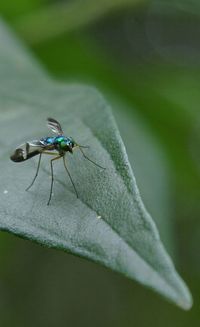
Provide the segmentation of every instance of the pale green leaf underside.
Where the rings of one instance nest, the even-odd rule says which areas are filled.
[[[72,253],[89,258],[140,282],[145,285],[155,290],[184,309],[190,308],[192,302],[190,294],[184,283],[175,271],[174,267],[161,242],[155,225],[143,205],[135,181],[123,144],[106,102],[95,89],[78,85],[65,85],[52,82],[47,76],[1,23],[0,28],[0,41],[4,46],[0,48],[0,163],[1,178],[0,189],[0,228],[52,247],[60,248]],[[56,180],[54,190],[54,195],[50,206],[45,205],[48,199],[50,185],[49,170],[49,157],[44,158],[38,179],[32,189],[28,192],[24,191],[35,173],[35,160],[30,160],[24,163],[16,164],[9,160],[9,156],[16,146],[27,140],[31,140],[49,135],[44,122],[49,115],[61,121],[67,135],[73,136],[77,142],[91,146],[87,153],[94,160],[107,168],[106,171],[99,169],[84,159],[77,150],[73,156],[69,155],[68,166],[76,184],[79,194],[79,200],[75,195],[61,162],[56,162],[55,167]]]

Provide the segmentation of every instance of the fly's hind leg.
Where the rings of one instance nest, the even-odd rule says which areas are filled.
[[[41,159],[42,153],[40,153],[37,167],[36,173],[31,183],[26,189],[27,192],[30,188],[31,188],[35,181],[38,175],[39,170],[40,166]]]

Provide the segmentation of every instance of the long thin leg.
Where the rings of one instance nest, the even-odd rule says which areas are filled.
[[[53,171],[53,161],[61,158],[62,156],[60,155],[56,157],[52,159],[51,159],[50,163],[51,169],[51,185],[49,198],[47,204],[48,205],[49,205],[51,200],[52,194],[53,184],[54,180]]]
[[[67,167],[66,162],[65,156],[63,156],[63,160],[64,166],[66,170],[66,172],[67,172],[73,186],[77,197],[78,199],[78,193],[76,189],[75,185],[69,171]]]
[[[42,153],[40,153],[37,167],[36,173],[31,183],[26,189],[27,192],[30,188],[31,188],[35,181],[38,175],[39,170],[40,166],[41,159]]]
[[[103,167],[92,160],[86,155],[82,149],[83,146],[78,146],[78,147],[82,153],[84,157],[85,158],[91,162],[95,165],[102,169],[106,169],[107,168]]]

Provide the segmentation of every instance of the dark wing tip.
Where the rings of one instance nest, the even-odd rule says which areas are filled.
[[[55,119],[51,117],[49,117],[48,116],[47,121],[50,122],[58,123],[59,122]]]

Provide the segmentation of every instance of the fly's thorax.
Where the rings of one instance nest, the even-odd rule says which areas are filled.
[[[44,145],[54,145],[56,137],[44,137],[46,138],[42,138],[41,141],[41,143],[42,141]]]

